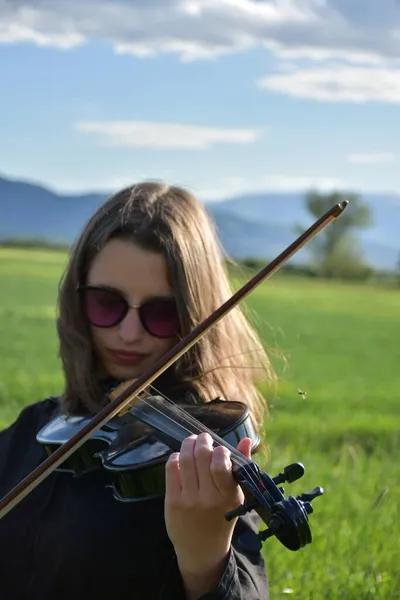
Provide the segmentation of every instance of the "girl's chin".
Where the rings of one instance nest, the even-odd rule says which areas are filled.
[[[131,367],[118,366],[112,365],[107,371],[110,377],[114,378],[118,380],[124,380],[136,379],[141,375],[142,371],[141,369],[137,368],[136,369]]]

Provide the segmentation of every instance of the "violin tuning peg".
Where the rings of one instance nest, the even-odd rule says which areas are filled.
[[[259,506],[259,504],[256,500],[252,500],[254,501],[246,502],[238,506],[238,507],[226,513],[225,514],[225,518],[227,521],[231,521],[234,517],[242,516]]]
[[[279,518],[273,518],[270,523],[269,526],[266,530],[262,531],[258,534],[260,541],[264,541],[269,538],[272,537],[277,534],[280,528],[281,528],[282,524]]]
[[[316,498],[316,497],[321,496],[323,495],[324,491],[322,487],[315,487],[314,489],[309,492],[302,493],[302,494],[297,497],[297,500],[299,500],[303,502],[310,502]]]
[[[312,502],[307,501],[305,502],[303,502],[303,507],[306,513],[308,514],[312,514],[314,511],[313,507],[311,503]]]
[[[236,508],[226,513],[225,514],[225,520],[230,521],[235,518],[239,516],[241,516],[247,513],[246,505],[245,504],[241,504]]]
[[[292,483],[300,478],[304,475],[305,471],[304,465],[301,463],[294,463],[289,465],[284,468],[284,472],[280,474],[273,478],[274,483],[277,484],[285,482]]]
[[[257,534],[252,531],[245,532],[239,536],[238,542],[240,547],[250,552],[258,552],[262,547],[262,543],[277,533],[281,526],[281,521],[278,519],[272,519],[268,528],[262,531]]]

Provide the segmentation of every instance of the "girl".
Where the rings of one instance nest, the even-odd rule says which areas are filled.
[[[255,600],[268,598],[268,585],[262,553],[248,551],[240,545],[239,534],[258,530],[259,519],[255,513],[227,522],[223,515],[243,502],[243,494],[232,477],[229,453],[223,446],[213,449],[209,434],[189,435],[167,462],[165,471],[166,497],[142,502],[117,502],[107,488],[108,478],[102,467],[78,478],[57,470],[0,520],[0,594],[8,600],[70,600],[124,598],[152,600]],[[147,181],[123,190],[106,201],[88,222],[73,249],[60,286],[58,329],[65,388],[59,397],[51,397],[26,407],[10,427],[0,433],[0,498],[46,458],[43,447],[36,439],[37,432],[56,415],[92,415],[104,406],[116,384],[136,378],[232,295],[215,232],[204,208],[191,194],[180,188]],[[156,389],[178,402],[205,403],[217,397],[247,403],[256,428],[263,423],[264,405],[254,383],[260,376],[271,380],[275,376],[261,343],[239,308],[233,309],[153,383]],[[237,449],[250,458],[251,439],[241,439]]]

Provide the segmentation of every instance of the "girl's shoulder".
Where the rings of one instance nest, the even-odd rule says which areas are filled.
[[[0,449],[6,441],[10,442],[12,438],[16,442],[32,435],[32,433],[37,431],[52,418],[58,414],[59,408],[59,396],[51,396],[23,407],[17,415],[14,421],[0,431]]]
[[[58,397],[49,397],[21,409],[14,422],[0,432],[0,498],[18,483],[47,457],[43,446],[36,441],[36,433],[58,413]]]

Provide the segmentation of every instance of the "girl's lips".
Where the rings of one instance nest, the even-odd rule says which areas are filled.
[[[126,364],[135,364],[141,361],[145,358],[146,354],[140,353],[130,352],[115,350],[111,350],[111,353],[116,360],[121,363]]]

